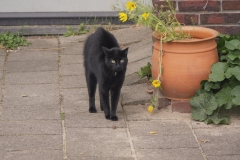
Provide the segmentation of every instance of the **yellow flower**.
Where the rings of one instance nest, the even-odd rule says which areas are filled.
[[[127,21],[128,17],[126,13],[121,12],[120,11],[119,16],[120,21],[124,22]]]
[[[160,87],[161,84],[159,80],[153,80],[152,83],[152,85],[156,88]]]
[[[142,14],[142,16],[146,21],[147,19],[148,18],[150,14],[146,12]]]
[[[151,104],[148,108],[148,112],[152,113],[154,108],[153,107]]]
[[[134,11],[132,10],[136,9],[136,4],[133,2],[130,1],[126,3],[126,8],[131,11]]]

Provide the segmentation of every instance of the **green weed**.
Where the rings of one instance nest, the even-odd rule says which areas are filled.
[[[0,44],[3,48],[10,49],[17,49],[18,46],[26,46],[30,44],[25,38],[26,37],[21,36],[18,32],[18,34],[11,33],[9,32],[5,32],[5,33],[0,34]]]
[[[85,29],[84,23],[81,23],[79,26],[77,31],[75,32],[73,28],[70,26],[67,27],[67,31],[68,30],[66,33],[65,32],[63,36],[68,37],[74,35],[79,35],[88,33],[89,31]]]

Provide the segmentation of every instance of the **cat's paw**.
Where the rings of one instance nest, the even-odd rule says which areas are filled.
[[[89,112],[92,113],[97,113],[97,112],[96,108],[89,108]]]
[[[116,116],[112,116],[111,119],[113,121],[118,121],[118,117]]]
[[[107,119],[110,120],[110,115],[108,115],[104,117]]]

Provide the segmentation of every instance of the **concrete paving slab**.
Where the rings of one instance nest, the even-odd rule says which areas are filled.
[[[0,54],[0,67],[3,68],[5,60],[5,56],[1,56]]]
[[[62,95],[65,97],[63,98],[68,97],[72,97],[74,96],[80,98],[82,100],[88,100],[88,93],[87,88],[73,88],[71,89],[62,89]],[[98,99],[97,96],[99,94],[96,94],[96,99]]]
[[[87,87],[85,75],[83,74],[84,75],[76,76],[62,76],[62,88],[66,89],[69,88],[80,88]]]
[[[64,97],[62,103],[63,109],[64,107],[64,112],[67,114],[71,114],[84,112],[88,112],[88,108],[89,104],[88,100],[82,100],[81,98],[73,96],[72,97],[68,96],[69,97]],[[96,104],[100,103],[98,102],[100,101],[96,100]],[[99,107],[98,105],[97,108]]]
[[[146,66],[148,62],[151,62],[151,57],[146,57],[148,58],[141,59],[141,60],[130,63],[128,63],[126,74],[127,77],[129,75],[135,73],[139,71],[141,67]]]
[[[128,53],[128,57],[129,63],[137,61],[151,56],[152,54],[152,39],[150,38],[145,40],[144,40],[138,43],[135,43],[128,46],[129,48]]]
[[[240,159],[240,155],[218,155],[216,156],[207,156],[207,159],[210,160],[239,160]]]
[[[26,72],[10,73],[6,74],[5,83],[6,85],[10,85],[10,84],[14,85],[31,84],[43,84],[58,83],[59,80],[58,71],[46,71],[42,72]]]
[[[197,148],[179,148],[175,149],[138,149],[136,150],[137,158],[139,160],[160,160],[158,159],[165,160],[186,160],[204,160],[204,159],[201,153],[201,150]]]
[[[2,49],[0,49],[0,56],[6,56],[6,50]]]
[[[136,84],[138,85],[124,86],[123,86],[121,91],[122,97],[122,105],[140,104],[144,104],[148,102],[150,102],[151,95],[150,97],[149,93],[148,95],[146,91],[148,89],[148,85],[146,84]],[[132,94],[133,93],[135,94]]]
[[[61,150],[62,148],[62,135],[26,135],[14,136],[16,135],[11,136],[7,135],[8,136],[0,136],[0,150],[3,151],[14,151],[39,150]]]
[[[106,156],[105,157],[100,155],[98,156],[88,156],[83,155],[79,156],[74,156],[76,157],[69,156],[68,158],[71,160],[80,160],[78,159],[85,160],[134,160],[134,158],[132,157],[120,157]]]
[[[44,160],[42,159],[49,160],[58,160],[62,159],[62,150],[60,149],[56,150],[52,149],[47,149],[49,150],[44,149],[34,150],[33,148],[33,150],[9,151],[2,151],[2,154],[0,150],[0,154],[2,159],[11,160]]]
[[[79,75],[84,75],[84,69],[83,64],[69,64],[67,65],[61,65],[61,68],[60,69],[61,75],[66,76],[70,76],[77,75],[81,76]]]
[[[151,104],[147,103],[144,105],[129,105],[123,106],[124,111],[126,115],[128,121],[141,121],[160,120],[170,120],[183,121],[190,125],[191,119],[191,115],[187,113],[180,113],[176,112],[172,113],[171,108],[169,107],[160,110],[156,109],[150,114],[148,111],[148,106]]]
[[[134,27],[130,28],[123,29],[117,30],[115,30],[111,32],[116,38],[119,44],[122,45],[127,45],[133,43],[139,42],[145,39],[147,39],[152,36],[151,35],[152,31],[148,29],[145,27]],[[136,35],[138,36],[133,36]]]
[[[8,56],[8,62],[17,61],[58,61],[58,51],[56,50],[51,50],[33,49],[30,49],[26,50],[19,50],[15,52],[10,52]]]
[[[18,121],[27,120],[60,120],[60,109],[56,107],[57,108],[46,108],[43,106],[39,107],[31,106],[25,106],[11,107],[7,107],[3,106],[2,115],[0,119],[2,119],[6,121],[14,120],[15,121],[20,120]]]
[[[156,135],[160,136],[173,135],[179,135],[179,134],[183,135],[187,135],[191,136],[192,134],[191,128],[184,122],[183,121],[169,120],[151,120],[149,121],[132,121],[128,122],[130,130],[131,135],[136,136],[151,136],[151,133],[149,132],[156,132]]]
[[[3,107],[6,108],[21,108],[21,106],[24,107],[35,107],[36,109],[39,108],[56,108],[60,109],[59,104],[59,95],[55,96],[50,96],[51,95],[47,96],[32,96],[34,97],[27,96],[19,97],[15,97],[7,96],[9,97],[4,97],[3,102]]]
[[[68,36],[70,37],[59,36],[59,40],[60,44],[69,43],[84,42],[85,42],[86,39],[89,34],[82,34],[84,35]]]
[[[126,124],[124,118],[123,113],[119,112],[117,114],[119,120],[115,122],[116,121],[111,121],[106,119],[104,114],[103,111],[98,110],[98,113],[89,113],[89,112],[74,114],[70,114],[66,113],[66,115],[65,124],[66,128],[79,128],[81,131],[81,128],[110,128],[114,129],[115,127],[118,128],[126,128]],[[97,123],[96,121],[97,119]]]
[[[168,148],[198,148],[198,144],[197,144],[193,135],[185,135],[178,134],[180,135],[169,135],[161,136],[155,135],[143,136],[139,136],[135,137],[134,135],[132,136],[134,147],[134,148],[139,149],[148,149],[163,148],[167,149]]]
[[[60,51],[60,55],[83,55],[83,52],[84,42],[80,42],[82,43],[66,43],[60,44],[60,46],[62,49]]]
[[[1,120],[0,122],[0,126],[1,130],[0,131],[0,135],[38,135],[43,134],[47,135],[52,134],[62,134],[61,122],[60,120],[42,120],[16,121],[9,121]]]
[[[148,81],[147,77],[141,78],[138,77],[140,76],[136,73],[134,73],[125,77],[125,80],[123,85],[128,85],[141,84],[149,82]]]
[[[75,64],[75,63],[79,64],[83,64],[83,56],[81,55],[62,55],[60,56],[61,58],[61,64]]]
[[[239,136],[240,128],[233,128],[235,127],[227,128],[227,129],[223,127],[220,128],[216,127],[217,128],[207,129],[198,129],[194,130],[195,133],[203,149],[204,153],[208,156],[228,155],[239,155],[240,158],[240,145]]]
[[[25,39],[32,44],[29,45],[27,46],[22,47],[24,46],[21,46],[18,48],[23,49],[40,49],[53,48],[51,49],[56,48],[58,48],[58,40],[56,36],[56,38],[44,37],[32,37]]]
[[[30,85],[6,85],[5,88],[5,97],[23,97],[30,96],[28,97],[39,96],[58,96],[59,94],[59,88],[58,84],[34,84]]]
[[[99,155],[105,157],[131,157],[131,151],[127,136],[126,129],[122,128],[117,129],[107,128],[80,128],[82,129],[76,128],[67,128],[66,132],[68,133],[66,138],[67,140],[68,155],[81,157],[86,156],[94,156]]]
[[[6,67],[7,67],[6,71],[7,73],[22,72],[29,72],[46,71],[58,71],[58,61],[50,61],[44,60],[46,61],[22,61],[20,62],[16,61],[12,62],[8,62]]]

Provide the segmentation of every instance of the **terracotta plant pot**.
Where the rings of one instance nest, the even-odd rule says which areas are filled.
[[[162,88],[161,92],[163,96],[169,99],[176,100],[189,100],[195,93],[200,87],[200,82],[203,80],[208,78],[212,64],[218,61],[218,56],[215,39],[219,32],[208,28],[192,26],[186,26],[182,28],[185,34],[190,34],[192,38],[190,39],[181,40],[164,43],[162,45],[163,52],[162,61],[162,71],[161,84]],[[159,66],[160,44],[159,35],[153,32],[153,36],[155,40],[153,47],[154,47],[152,58],[152,73],[153,79],[157,79],[159,72]]]

